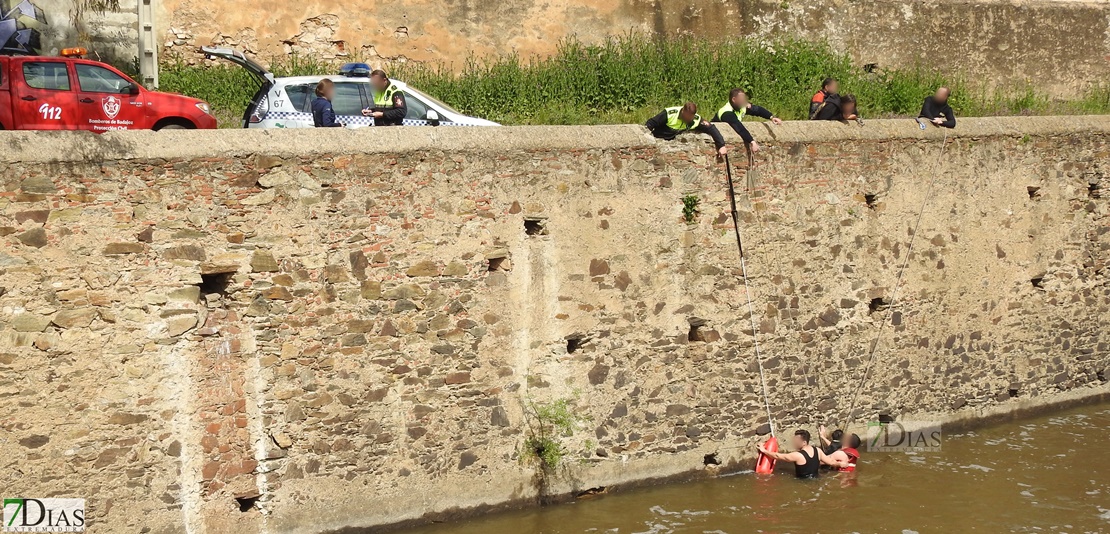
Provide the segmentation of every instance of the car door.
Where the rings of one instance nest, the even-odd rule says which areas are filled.
[[[25,129],[59,130],[76,128],[78,123],[77,95],[67,61],[35,58],[17,62],[12,82],[14,108],[18,128]]]
[[[335,81],[335,92],[332,99],[332,106],[336,116],[336,121],[344,125],[363,124],[369,124],[368,119],[361,114],[362,110],[368,107],[366,98],[363,88],[369,84],[358,82]]]
[[[97,131],[137,129],[149,129],[148,110],[141,92],[133,81],[103,66],[78,62],[73,64],[78,84],[77,98],[79,113],[79,128]]]

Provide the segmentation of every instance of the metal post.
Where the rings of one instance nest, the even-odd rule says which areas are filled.
[[[158,46],[154,30],[154,0],[138,0],[138,23],[139,27],[138,44],[140,78],[140,83],[149,89],[158,89],[158,61],[157,52]]]

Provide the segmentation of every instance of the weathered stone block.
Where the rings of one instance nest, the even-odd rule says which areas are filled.
[[[431,260],[424,260],[413,265],[406,271],[406,275],[410,277],[431,277],[439,275],[439,268],[435,261]]]
[[[52,322],[51,317],[36,314],[32,313],[24,312],[15,315],[11,323],[11,327],[18,332],[43,332]]]
[[[189,316],[180,316],[167,320],[167,332],[170,337],[176,337],[181,335],[194,328],[198,322],[198,318],[194,315]]]
[[[23,192],[28,193],[51,194],[56,192],[57,188],[52,179],[46,176],[35,176],[24,179],[20,184],[20,188]]]
[[[60,328],[79,328],[88,327],[98,314],[96,308],[83,308],[85,309],[68,310],[64,310],[57,313],[51,321]]]
[[[48,244],[47,235],[45,229],[41,227],[36,227],[16,235],[16,238],[24,245],[37,248],[42,248]]]
[[[146,245],[142,243],[111,243],[106,245],[103,252],[106,255],[118,255],[139,254],[145,252],[146,248]]]
[[[591,277],[598,276],[602,276],[610,273],[610,268],[607,261],[600,259],[592,259],[589,268],[589,273]]]
[[[260,249],[256,249],[252,254],[250,262],[252,272],[275,272],[279,271],[280,267],[273,255],[269,250]]]
[[[172,247],[163,251],[162,255],[164,259],[171,260],[178,259],[196,261],[205,261],[207,257],[205,251],[202,247],[195,245],[181,245]]]
[[[413,299],[422,297],[427,293],[420,285],[408,283],[393,287],[385,291],[381,296],[387,300]]]

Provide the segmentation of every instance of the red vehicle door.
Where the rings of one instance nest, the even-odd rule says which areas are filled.
[[[101,132],[110,130],[133,129],[150,129],[152,125],[148,121],[148,111],[143,93],[138,85],[123,75],[105,66],[77,61],[73,63],[78,85],[78,128]]]
[[[67,60],[61,59],[39,58],[17,59],[13,58],[11,62],[11,93],[16,124],[15,129],[42,129],[46,130],[75,129],[78,124],[77,96]]]

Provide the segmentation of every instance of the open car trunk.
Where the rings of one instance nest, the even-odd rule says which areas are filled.
[[[252,117],[256,117],[260,121],[266,110],[261,108],[265,107],[266,96],[275,83],[274,75],[258,63],[246,57],[243,53],[233,49],[206,46],[200,49],[208,60],[216,58],[223,59],[240,66],[249,72],[258,81],[259,87],[244,111],[241,126],[247,128],[252,121]]]

